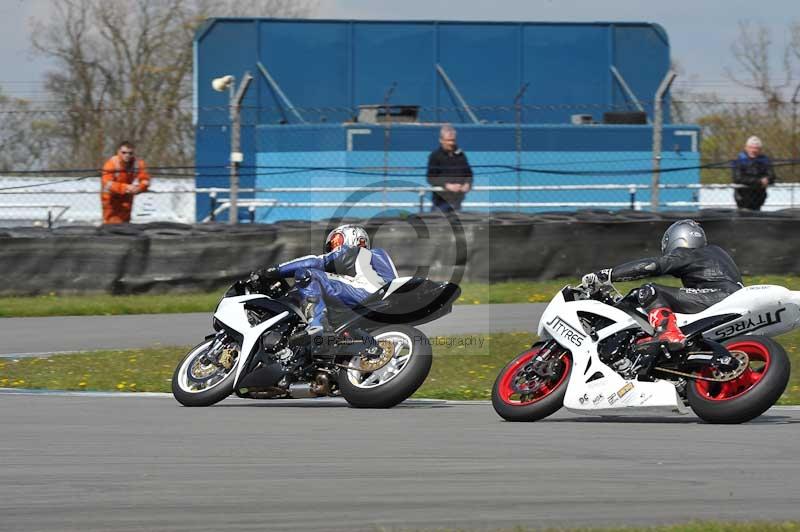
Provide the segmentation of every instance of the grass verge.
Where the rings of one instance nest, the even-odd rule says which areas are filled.
[[[0,387],[72,390],[169,392],[172,373],[179,360],[188,351],[189,347],[162,347],[162,348],[96,352],[14,360],[0,358]],[[501,369],[514,356],[528,347],[532,341],[529,333],[504,333],[500,334],[433,338],[434,363],[430,375],[414,397],[456,400],[490,399],[493,382]],[[794,367],[800,362],[800,331],[783,336],[779,340],[786,349]],[[800,404],[800,373],[795,371],[779,404]]]
[[[0,297],[0,317],[72,316],[212,312],[219,300],[223,291],[211,293],[185,294],[133,295],[114,296],[110,295],[62,296],[53,294],[33,297]],[[463,283],[461,296],[456,304],[484,304],[548,302],[563,285],[579,283],[578,278],[563,278],[557,280],[534,282],[509,282],[492,284],[472,283]],[[751,276],[745,278],[745,284],[778,284],[794,290],[800,290],[800,276]],[[621,283],[617,286],[623,293],[643,283]],[[673,278],[662,278],[654,281],[673,286],[679,286],[679,281]]]

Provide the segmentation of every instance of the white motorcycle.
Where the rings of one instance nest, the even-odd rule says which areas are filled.
[[[285,279],[277,281],[262,293],[245,281],[236,282],[225,294],[214,313],[213,326],[216,332],[190,351],[177,366],[172,379],[173,396],[184,406],[209,406],[234,393],[243,398],[262,399],[343,396],[351,406],[365,408],[390,408],[411,396],[423,383],[431,367],[432,357],[430,340],[413,326],[432,321],[450,312],[460,293],[458,285],[411,277],[396,278],[370,296],[354,309],[329,305],[329,319],[335,330],[329,335],[310,338],[304,333],[307,323],[299,294]]]
[[[761,285],[745,287],[698,314],[677,314],[678,325],[687,337],[686,349],[672,354],[663,346],[649,341],[654,333],[643,309],[639,308],[635,290],[623,297],[612,287],[587,288],[582,286],[562,288],[546,308],[538,327],[540,341],[506,365],[497,378],[492,391],[492,403],[497,413],[508,421],[535,421],[553,414],[563,406],[577,414],[618,415],[622,413],[669,412],[688,413],[686,404],[702,419],[710,423],[743,423],[760,415],[776,403],[785,389],[790,376],[790,362],[783,347],[769,337],[786,333],[800,325],[800,292],[773,285]]]

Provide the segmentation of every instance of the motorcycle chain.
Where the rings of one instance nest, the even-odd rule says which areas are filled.
[[[695,374],[659,367],[652,368],[655,370],[688,378],[695,380],[699,380],[711,382],[728,382],[737,378],[744,372],[748,365],[749,359],[745,353],[740,351],[731,352],[731,356],[736,356],[740,363],[739,368],[724,377],[707,377]]]

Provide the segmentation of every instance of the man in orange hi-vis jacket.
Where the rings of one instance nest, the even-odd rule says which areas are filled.
[[[134,156],[134,145],[128,141],[122,141],[118,147],[117,154],[108,159],[103,167],[102,176],[102,190],[101,195],[103,214],[103,224],[109,224],[126,223],[130,222],[134,195],[144,192],[148,189],[150,177],[144,161]],[[135,185],[134,181],[139,181]]]

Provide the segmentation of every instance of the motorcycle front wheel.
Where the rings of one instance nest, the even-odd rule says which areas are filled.
[[[358,408],[390,408],[400,403],[412,395],[423,383],[431,369],[432,361],[432,351],[429,339],[417,328],[401,325],[385,326],[370,333],[391,359],[387,361],[362,361],[361,357],[352,357],[349,363],[353,369],[341,368],[337,380],[341,393],[350,406]],[[371,362],[379,366],[373,371],[364,371]]]
[[[562,407],[572,366],[571,358],[567,351],[554,352],[551,356],[557,356],[556,372],[549,378],[543,379],[534,373],[531,367],[534,358],[542,348],[543,344],[539,343],[518,355],[502,369],[494,384],[492,392],[492,404],[496,412],[505,420],[515,422],[532,422],[550,416]]]
[[[236,359],[238,355],[238,346],[224,344],[220,339],[210,339],[196,346],[184,357],[175,370],[172,380],[172,393],[176,400],[185,406],[210,406],[228,397],[233,391],[233,382],[235,377]]]

